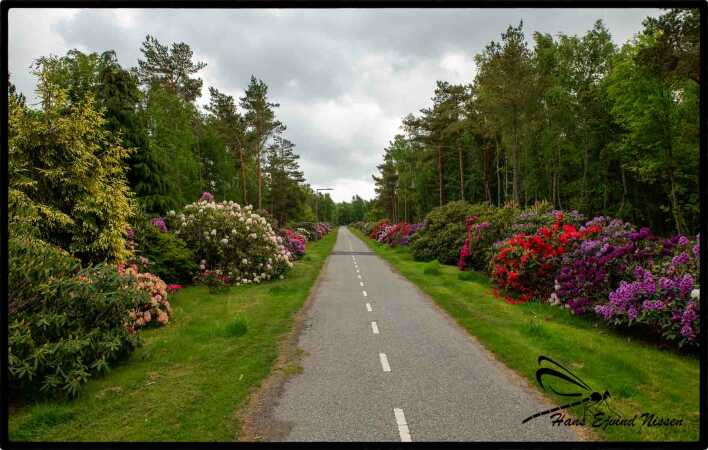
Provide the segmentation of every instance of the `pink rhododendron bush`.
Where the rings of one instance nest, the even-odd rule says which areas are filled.
[[[136,264],[125,265],[120,263],[117,267],[118,273],[125,277],[129,277],[137,286],[142,291],[148,293],[148,300],[139,304],[135,309],[130,311],[129,316],[132,322],[129,326],[130,330],[133,331],[152,323],[153,324],[164,325],[168,323],[172,310],[167,297],[168,293],[167,285],[160,277],[148,272],[141,272]]]
[[[202,272],[208,270],[227,276],[231,283],[238,285],[243,284],[256,283],[283,275],[291,265],[291,254],[283,244],[282,238],[275,232],[265,218],[253,212],[250,205],[243,207],[232,201],[216,202],[209,196],[203,195],[199,201],[186,205],[180,213],[172,212],[167,216],[168,230],[179,236],[193,252]]]

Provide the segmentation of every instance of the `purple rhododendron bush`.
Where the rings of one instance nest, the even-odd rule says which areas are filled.
[[[277,277],[282,277],[292,265],[290,252],[283,244],[283,240],[272,228],[265,218],[253,212],[250,205],[244,207],[232,201],[215,202],[206,192],[199,201],[186,205],[180,213],[170,212],[167,218],[168,228],[187,243],[199,262],[201,271],[209,270],[226,277],[235,285],[257,283]]]

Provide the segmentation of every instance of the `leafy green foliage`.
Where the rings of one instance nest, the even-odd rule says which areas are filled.
[[[130,152],[122,146],[118,137],[104,128],[106,121],[101,112],[96,109],[93,97],[89,95],[79,103],[70,101],[67,91],[55,81],[60,63],[57,58],[39,58],[34,67],[34,73],[39,79],[38,94],[42,102],[42,111],[33,111],[17,100],[10,101],[10,153],[12,157],[12,173],[20,177],[11,181],[10,223],[29,220],[35,224],[39,236],[88,261],[100,261],[107,258],[121,261],[130,255],[125,245],[128,221],[135,211],[135,205],[125,177],[125,160]]]
[[[416,260],[427,261],[435,259],[444,264],[454,264],[457,260],[459,251],[465,239],[466,234],[465,221],[466,217],[472,215],[481,215],[490,208],[482,204],[472,205],[464,201],[455,201],[434,209],[426,216],[423,229],[417,233],[411,240],[411,253]]]
[[[106,371],[112,362],[131,351],[137,344],[137,336],[129,330],[129,313],[140,304],[149,302],[147,294],[140,291],[130,280],[120,276],[115,267],[103,264],[77,271],[77,261],[56,247],[30,239],[14,238],[8,243],[11,260],[9,282],[11,313],[9,319],[9,372],[11,385],[28,393],[61,394],[74,397],[82,385],[94,374]]]
[[[616,48],[608,29],[598,20],[584,35],[534,33],[531,47],[521,25],[510,26],[476,56],[476,77],[468,84],[455,85],[439,80],[434,87],[432,105],[402,119],[402,130],[384,150],[383,160],[374,176],[377,197],[371,206],[369,222],[382,218],[417,223],[434,208],[451,201],[463,200],[524,208],[540,200],[548,200],[554,209],[577,210],[587,216],[604,215],[648,226],[660,234],[698,232],[699,217],[698,185],[699,113],[699,15],[697,9],[670,9],[658,17],[645,19],[643,31],[621,49]],[[418,256],[427,260],[435,255],[419,247]]]
[[[146,220],[140,220],[134,227],[136,247],[135,251],[136,255],[144,257],[149,261],[149,271],[168,283],[189,283],[198,270],[198,266],[193,253],[187,246],[185,242],[173,233],[162,232]]]

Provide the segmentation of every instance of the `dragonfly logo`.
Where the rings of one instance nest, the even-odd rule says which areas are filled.
[[[609,404],[610,394],[606,389],[602,392],[593,389],[579,377],[564,366],[548,357],[543,355],[538,357],[538,368],[535,375],[536,380],[543,390],[549,390],[559,396],[578,399],[559,406],[533,414],[522,421],[523,424],[539,417],[554,413],[559,416],[559,412],[573,408],[582,407],[582,417],[577,424],[584,424],[587,413],[596,410],[599,406],[604,406],[616,415]]]

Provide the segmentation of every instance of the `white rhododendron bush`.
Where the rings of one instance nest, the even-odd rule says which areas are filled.
[[[185,241],[194,253],[202,271],[213,271],[237,285],[241,284],[256,283],[276,277],[280,277],[292,266],[290,253],[282,243],[282,238],[276,234],[269,224],[263,217],[253,213],[250,205],[243,207],[234,202],[216,202],[203,196],[199,201],[186,205],[179,214],[171,210],[167,217],[169,229]]]

